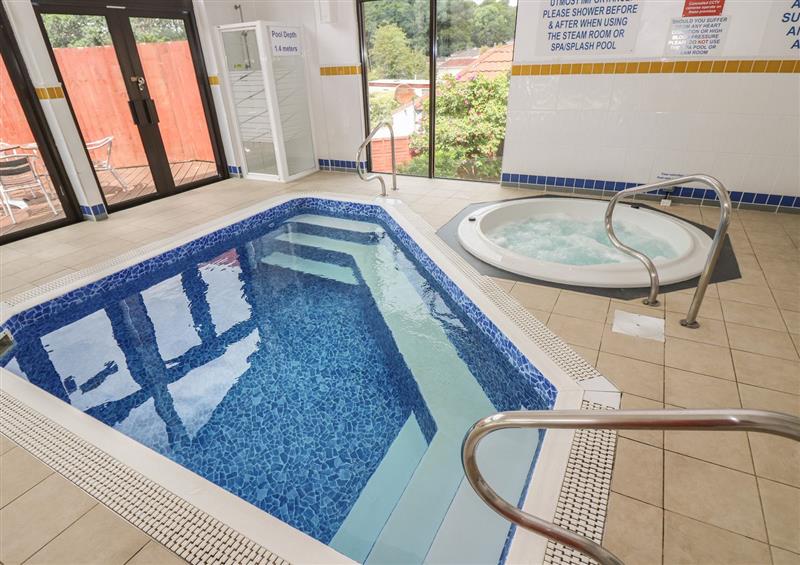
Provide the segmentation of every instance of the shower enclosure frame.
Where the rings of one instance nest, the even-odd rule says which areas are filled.
[[[314,173],[320,169],[316,153],[317,146],[313,125],[313,115],[310,99],[310,79],[306,56],[307,46],[301,26],[274,21],[254,20],[252,21],[216,26],[217,33],[215,37],[219,63],[219,73],[227,114],[232,117],[229,121],[231,138],[234,143],[234,150],[237,164],[241,167],[242,176],[249,179],[285,182],[290,182]],[[272,140],[277,167],[277,174],[249,171],[239,118],[236,109],[233,85],[223,39],[224,33],[255,31],[258,54],[251,54],[251,58],[257,57],[261,65],[263,82]],[[293,28],[298,32],[303,66],[302,78],[305,84],[306,98],[304,106],[308,114],[313,166],[290,175],[279,101],[271,52],[271,43],[268,33],[269,27]]]

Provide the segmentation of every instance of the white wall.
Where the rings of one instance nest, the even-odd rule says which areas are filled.
[[[354,0],[265,0],[237,2],[218,0],[195,0],[195,7],[212,29],[214,26],[240,22],[239,14],[232,6],[241,2],[245,21],[260,20],[275,21],[303,27],[305,59],[307,67],[316,153],[319,159],[355,160],[355,152],[364,136],[362,90],[359,75],[320,76],[320,66],[351,66],[360,65],[358,50],[358,28]]]
[[[642,183],[673,175],[703,172],[719,177],[731,190],[772,194],[800,195],[800,74],[758,73],[736,73],[656,74],[591,74],[512,77],[503,172]],[[765,59],[798,59],[800,49],[790,49],[789,25],[780,22],[782,12],[789,11],[793,0],[726,0],[722,14],[728,17],[727,33],[719,47],[706,55],[677,57],[666,50],[672,19],[681,17],[684,0],[632,1],[640,6],[639,25],[631,24],[619,46],[629,46],[630,50],[548,53],[542,9],[551,7],[549,0],[521,0],[519,6],[514,64],[637,61]]]

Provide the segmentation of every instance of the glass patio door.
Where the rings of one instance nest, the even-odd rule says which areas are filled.
[[[190,37],[191,20],[185,12],[178,11],[175,15],[87,2],[76,4],[44,1],[38,4],[37,9],[52,50],[52,54],[107,204],[111,209],[200,185],[221,178],[223,169],[219,149],[212,135],[210,104],[199,83],[198,52]]]
[[[77,207],[72,196],[62,164],[53,150],[54,144],[22,59],[4,9],[0,6],[0,112],[0,244],[67,224],[78,220]]]

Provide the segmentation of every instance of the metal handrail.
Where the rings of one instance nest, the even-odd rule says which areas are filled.
[[[720,220],[714,236],[711,249],[702,272],[686,318],[679,321],[683,327],[698,328],[697,316],[712,274],[716,265],[730,221],[731,201],[727,190],[719,180],[707,175],[698,174],[626,189],[619,192],[610,200],[605,215],[605,226],[606,232],[614,247],[636,258],[644,264],[650,277],[650,294],[643,302],[652,306],[658,305],[659,280],[655,265],[648,256],[622,243],[617,237],[613,229],[612,218],[614,209],[618,201],[629,195],[696,182],[704,184],[712,188],[718,196],[720,203]]]
[[[479,442],[490,433],[503,429],[514,428],[605,429],[630,430],[664,430],[668,429],[691,430],[746,431],[773,434],[800,441],[800,418],[776,412],[740,409],[720,410],[692,410],[670,409],[666,410],[633,410],[595,411],[577,410],[500,412],[476,422],[465,436],[462,447],[462,462],[466,478],[481,499],[496,512],[513,523],[585,554],[603,565],[623,565],[621,560],[599,544],[588,538],[525,512],[503,498],[488,485],[478,467],[476,453]]]
[[[387,127],[390,132],[392,168],[392,190],[397,191],[396,174],[395,138],[392,125],[388,122],[382,121],[374,128],[360,146],[357,152],[356,159],[356,170],[359,177],[365,181],[370,181],[375,179],[379,180],[381,187],[381,196],[387,196],[385,182],[382,177],[376,174],[365,175],[366,171],[361,169],[361,156],[363,151],[380,129]]]

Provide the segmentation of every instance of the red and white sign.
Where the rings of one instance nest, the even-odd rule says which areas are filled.
[[[725,0],[685,0],[682,16],[683,17],[718,16],[722,14]]]

